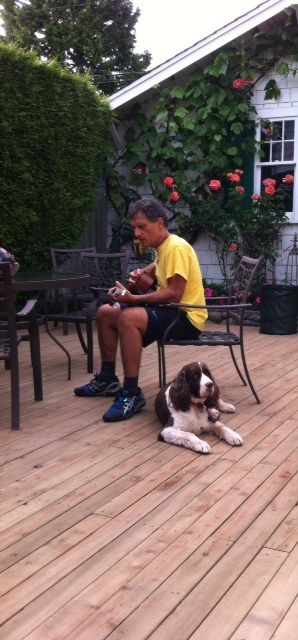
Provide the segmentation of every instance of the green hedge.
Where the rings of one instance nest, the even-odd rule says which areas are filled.
[[[46,269],[50,266],[49,246],[72,247],[78,242],[85,228],[95,203],[99,177],[106,157],[109,151],[111,111],[106,99],[99,96],[88,80],[61,69],[57,63],[44,64],[34,55],[0,44],[0,245],[12,251],[24,270]]]

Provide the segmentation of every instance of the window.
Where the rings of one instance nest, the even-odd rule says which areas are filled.
[[[295,175],[295,151],[297,155],[295,147],[295,119],[272,120],[262,119],[260,125],[260,156],[256,168],[256,176],[259,187],[257,192],[261,193],[264,191],[263,180],[267,178],[274,178],[277,182],[277,186],[282,183],[282,179],[288,174]],[[292,184],[286,203],[286,211],[290,213],[293,212],[293,199],[294,187]]]

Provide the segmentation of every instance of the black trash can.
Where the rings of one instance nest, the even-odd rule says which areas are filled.
[[[296,286],[291,285],[274,284],[270,285],[265,285],[262,289],[261,295],[260,322],[260,332],[265,334],[284,335],[297,333],[298,290]]]

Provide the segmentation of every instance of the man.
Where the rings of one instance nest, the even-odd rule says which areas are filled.
[[[139,240],[144,249],[153,248],[156,252],[156,261],[144,269],[157,277],[157,290],[140,295],[131,293],[122,283],[116,282],[116,286],[109,291],[112,302],[121,304],[103,305],[97,311],[98,338],[101,356],[101,368],[89,384],[75,389],[74,393],[78,396],[90,397],[101,396],[116,396],[114,403],[103,416],[105,422],[121,421],[131,417],[143,408],[146,403],[142,390],[138,386],[142,349],[161,337],[165,330],[177,315],[177,310],[156,305],[165,305],[169,303],[183,303],[193,305],[204,305],[205,301],[200,266],[194,249],[183,239],[169,232],[167,213],[162,204],[152,197],[145,197],[133,203],[129,212],[136,239]],[[181,318],[175,325],[170,335],[177,338],[195,338],[203,328],[207,315],[206,309],[195,309],[182,314]],[[115,372],[115,364],[118,342],[120,343],[121,355],[124,371],[124,380],[122,388]],[[130,280],[133,282],[138,272],[132,272]]]

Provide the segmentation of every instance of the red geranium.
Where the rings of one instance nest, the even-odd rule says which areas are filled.
[[[170,199],[172,202],[178,202],[180,200],[180,196],[178,192],[177,191],[173,191],[171,194]]]
[[[219,191],[221,188],[221,182],[218,180],[211,180],[209,184],[209,188],[213,191]]]
[[[238,176],[242,176],[244,174],[243,170],[237,169],[234,171],[234,173],[240,175]]]
[[[238,247],[236,243],[231,243],[230,247],[229,248],[230,251],[234,253],[236,253],[238,251]]]
[[[169,176],[164,179],[164,185],[169,188],[173,187],[175,183],[174,179],[170,176]]]
[[[267,178],[262,181],[262,184],[267,187],[268,186],[273,186],[275,189],[277,182],[275,179],[271,178]]]
[[[242,90],[247,86],[254,84],[254,80],[249,78],[244,79],[240,78],[233,80],[233,88],[237,90]]]
[[[245,192],[245,190],[243,186],[237,186],[235,187],[235,191],[236,191],[240,194],[244,194]]]
[[[262,196],[258,194],[253,194],[251,197],[252,200],[254,201],[258,201],[262,199]]]
[[[293,184],[294,182],[294,176],[291,174],[287,174],[282,180],[283,183],[286,184]]]
[[[243,79],[238,78],[233,81],[233,88],[237,90],[241,90],[244,89],[245,85],[245,80]]]
[[[240,181],[240,175],[238,173],[234,172],[235,173],[228,173],[227,176],[232,183],[239,183]]]
[[[276,191],[275,187],[271,184],[270,184],[265,187],[265,194],[268,195],[272,196],[273,195],[277,192]]]

